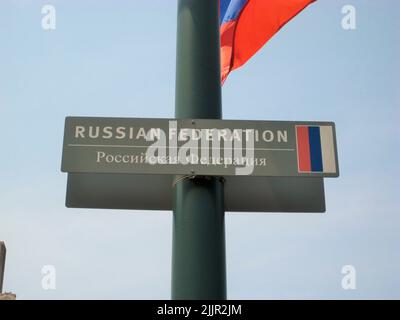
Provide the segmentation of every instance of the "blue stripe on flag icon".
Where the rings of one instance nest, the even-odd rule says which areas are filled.
[[[323,172],[323,167],[322,154],[321,145],[320,128],[315,126],[313,127],[309,127],[309,136],[310,148],[311,168],[312,172]]]

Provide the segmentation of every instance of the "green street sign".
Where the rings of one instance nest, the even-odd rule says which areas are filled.
[[[334,123],[330,122],[251,121],[224,120],[111,118],[76,117],[66,117],[62,165],[62,171],[72,173],[142,174],[171,175],[276,177],[337,177],[339,174]]]
[[[147,210],[156,210],[169,211],[173,209],[173,192],[175,183],[180,177],[166,175],[108,174],[69,173],[68,178],[66,200],[66,207],[73,208],[114,209]],[[228,212],[297,212],[318,213],[325,212],[324,178],[270,177],[236,176],[227,176],[224,180],[224,209]]]

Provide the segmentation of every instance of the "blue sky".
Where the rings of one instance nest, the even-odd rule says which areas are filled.
[[[0,240],[6,241],[8,251],[4,289],[15,292],[22,299],[100,299],[109,298],[132,299],[170,299],[172,213],[154,212],[68,209],[64,206],[67,175],[60,172],[64,120],[66,116],[174,117],[176,6],[175,0],[131,1],[6,0],[0,2],[0,139],[2,150],[0,157]],[[319,298],[400,298],[399,161],[400,72],[399,15],[400,3],[395,0],[319,0],[289,23],[244,67],[231,74],[223,89],[223,114],[225,119],[334,121],[336,125],[341,177],[326,180],[327,214],[278,214],[226,213],[228,297],[232,299]],[[41,27],[41,7],[46,4],[53,4],[57,11],[56,31],[44,31]],[[355,5],[357,12],[357,30],[347,31],[341,28],[342,7],[347,4]],[[341,267],[352,264],[357,270],[357,290],[342,290]],[[42,265],[55,265],[57,274],[56,290],[42,290]]]

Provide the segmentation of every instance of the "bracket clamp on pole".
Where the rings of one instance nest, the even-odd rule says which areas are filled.
[[[184,175],[178,176],[174,179],[172,183],[172,187],[175,187],[177,183],[178,183],[185,180],[191,180],[196,178],[196,175],[192,174],[193,175]]]
[[[173,188],[180,182],[187,180],[201,179],[210,180],[211,180],[212,176],[209,176],[197,175],[193,173],[194,174],[182,175],[178,176],[173,180],[172,185]],[[224,185],[226,181],[226,179],[222,176],[218,176],[220,177],[216,177],[218,181]]]

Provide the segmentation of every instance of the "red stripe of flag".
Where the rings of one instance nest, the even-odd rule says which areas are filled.
[[[311,172],[310,146],[309,141],[309,131],[307,126],[297,126],[296,131],[297,129],[297,147],[298,159],[299,171],[302,172]]]
[[[221,51],[220,49],[221,57],[221,82],[223,83],[227,77],[231,69],[231,62],[232,58],[233,46],[235,32],[237,21],[230,21],[223,24],[220,29],[221,35]]]

